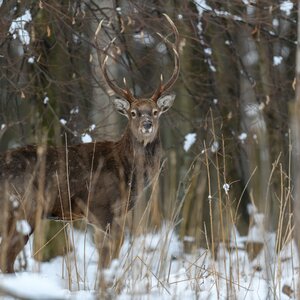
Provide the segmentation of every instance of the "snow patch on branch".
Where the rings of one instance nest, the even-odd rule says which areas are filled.
[[[216,153],[219,149],[220,146],[218,141],[216,140],[212,143],[211,148],[212,149],[210,149],[212,153]]]
[[[290,0],[285,0],[287,1],[283,1],[280,5],[280,10],[284,12],[285,12],[285,14],[289,16],[291,14],[291,10],[292,10],[294,5],[293,4]]]
[[[223,188],[224,190],[226,195],[228,195],[230,188],[230,184],[226,183],[223,184]]]
[[[36,57],[32,56],[28,58],[28,62],[29,64],[33,64],[35,62],[35,58]]]
[[[30,36],[28,31],[26,30],[25,29],[26,24],[30,22],[33,19],[29,10],[26,10],[24,15],[21,16],[14,20],[11,24],[11,25],[9,29],[9,34],[10,32],[15,40],[18,37],[22,44],[25,45],[29,45],[30,41]]]
[[[277,66],[280,65],[283,59],[283,57],[281,56],[274,56],[273,59],[273,66]]]
[[[238,138],[243,144],[244,142],[247,138],[247,133],[243,132],[238,136]]]
[[[189,149],[190,149],[190,147],[194,144],[196,140],[196,135],[197,137],[196,133],[188,133],[185,137],[184,145],[183,147],[186,153]]]
[[[85,133],[81,135],[81,139],[83,143],[89,143],[93,141],[91,136],[87,133]]]
[[[60,122],[62,125],[66,125],[67,121],[65,119],[61,118],[60,121]]]
[[[207,5],[206,0],[195,0],[195,2],[198,12],[199,17],[198,19],[199,21],[197,26],[199,33],[200,34],[201,34],[203,30],[202,26],[202,22],[201,20],[204,12],[207,11],[211,11],[212,9],[211,7]]]

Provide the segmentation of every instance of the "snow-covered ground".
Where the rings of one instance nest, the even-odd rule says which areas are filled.
[[[110,268],[100,273],[98,269],[98,254],[93,244],[91,236],[82,232],[74,230],[74,251],[65,257],[58,257],[49,262],[39,264],[31,258],[31,244],[27,244],[25,253],[28,259],[28,271],[20,272],[15,275],[0,275],[0,291],[28,299],[99,299],[98,286],[99,278],[105,278],[106,287],[104,296],[114,299],[249,299],[293,299],[298,276],[299,266],[296,248],[292,241],[286,244],[279,255],[275,255],[270,259],[270,252],[262,251],[253,259],[249,258],[246,245],[247,240],[252,239],[257,229],[253,229],[248,237],[241,237],[234,229],[232,235],[231,248],[220,246],[217,251],[217,260],[212,259],[210,251],[203,249],[199,249],[192,254],[186,254],[183,250],[183,243],[178,237],[171,224],[166,223],[159,232],[147,234],[134,239],[126,238],[120,252],[119,258],[113,261]],[[0,299],[13,299],[6,295]]]

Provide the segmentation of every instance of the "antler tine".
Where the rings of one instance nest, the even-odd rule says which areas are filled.
[[[132,94],[127,86],[126,87],[126,89],[121,88],[110,79],[107,72],[107,61],[109,56],[107,55],[106,55],[103,61],[102,67],[102,71],[107,84],[108,84],[111,89],[118,95],[127,100],[131,103],[135,100],[135,98]],[[126,79],[125,81],[124,79],[124,83],[126,86]]]
[[[171,45],[174,55],[174,70],[169,80],[164,84],[163,85],[162,79],[162,75],[161,78],[160,84],[159,86],[151,98],[153,101],[157,101],[161,94],[167,90],[170,89],[177,79],[179,74],[180,64],[178,49],[179,34],[177,29],[174,23],[171,19],[167,14],[163,14],[166,19],[171,26],[175,37],[175,41],[176,42],[172,43],[164,37],[165,41],[165,42]],[[159,32],[158,34],[159,36],[163,38]]]

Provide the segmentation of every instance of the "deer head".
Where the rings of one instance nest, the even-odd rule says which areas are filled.
[[[119,97],[113,100],[113,103],[117,111],[129,119],[129,126],[133,135],[139,142],[143,142],[144,146],[153,141],[157,135],[159,126],[159,117],[172,106],[175,98],[175,93],[167,92],[173,85],[178,77],[179,71],[178,37],[179,36],[177,28],[171,19],[165,14],[163,14],[171,26],[175,37],[175,42],[172,43],[166,39],[164,39],[166,43],[170,45],[174,56],[174,70],[169,80],[164,84],[162,74],[161,77],[159,86],[150,98],[137,98],[134,96],[126,85],[126,80],[124,80],[125,89],[118,86],[109,78],[107,71],[107,66],[108,54],[104,59],[102,68],[104,77],[109,86]],[[162,36],[158,33],[160,37]]]

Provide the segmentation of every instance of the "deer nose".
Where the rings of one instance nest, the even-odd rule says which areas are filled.
[[[152,126],[152,121],[148,120],[147,120],[143,122],[143,126],[145,130],[149,130]]]

